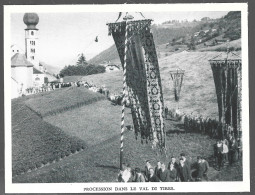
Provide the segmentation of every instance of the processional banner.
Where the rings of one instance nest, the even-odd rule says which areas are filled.
[[[226,56],[222,54],[210,60],[210,62],[213,74],[215,85],[217,97],[219,114],[219,121],[224,124],[230,125],[234,128],[234,132],[237,137],[240,137],[241,131],[241,110],[242,110],[241,106],[242,94],[241,92],[242,88],[241,84],[242,76],[241,78],[242,69],[242,65],[241,58],[237,55],[233,53],[227,53]]]
[[[158,61],[153,36],[150,30],[151,20],[140,20],[138,21],[126,21],[108,24],[109,30],[109,35],[112,35],[123,67],[124,67],[125,48],[126,46],[126,85],[128,97],[131,103],[131,109],[132,115],[136,138],[140,133],[142,141],[149,141],[147,140],[153,141],[153,145],[161,148],[165,148],[164,112],[164,107],[162,89]],[[125,37],[127,41],[125,45]],[[127,34],[125,34],[127,29]]]

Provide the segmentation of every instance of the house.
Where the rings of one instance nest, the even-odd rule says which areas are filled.
[[[120,69],[121,68],[117,65],[113,64],[109,64],[105,66],[106,73],[107,72],[119,71]]]
[[[198,36],[200,32],[195,32],[194,35],[194,37],[197,37]]]
[[[229,40],[220,39],[222,40],[218,39],[215,39],[215,41],[217,44],[221,44],[229,41]]]

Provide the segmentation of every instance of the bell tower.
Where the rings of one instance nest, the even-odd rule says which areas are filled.
[[[41,69],[39,65],[38,50],[38,30],[36,27],[39,21],[39,18],[37,14],[35,13],[25,13],[23,19],[24,23],[28,26],[27,27],[25,30],[25,52],[27,60],[29,61],[39,70]]]

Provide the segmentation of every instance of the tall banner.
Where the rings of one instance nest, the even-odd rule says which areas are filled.
[[[237,55],[231,52],[217,56],[209,61],[212,69],[217,97],[219,114],[219,121],[225,124],[229,125],[234,129],[234,133],[236,137],[240,137],[239,136],[241,130],[240,126],[241,121],[240,114],[242,109],[240,104],[241,100],[241,78],[240,80],[242,61],[241,63],[241,58]]]
[[[136,138],[140,133],[142,141],[153,141],[153,146],[157,146],[161,149],[165,147],[164,112],[164,107],[162,89],[158,61],[153,36],[150,30],[151,20],[140,20],[138,21],[126,21],[108,24],[109,30],[109,35],[112,35],[122,64],[124,64],[125,47],[127,47],[126,58],[126,84],[128,97],[131,103],[131,109],[135,132]],[[125,32],[127,28],[127,42],[125,45]]]

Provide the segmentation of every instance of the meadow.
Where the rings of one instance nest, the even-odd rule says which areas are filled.
[[[208,60],[220,54],[217,52],[189,52],[183,51],[183,52],[172,54],[172,55],[159,58],[159,62],[160,74],[163,88],[163,92],[164,104],[170,109],[174,109],[178,108],[185,113],[190,114],[206,116],[213,118],[217,118],[218,116],[217,98],[216,95],[214,82],[211,67]],[[122,93],[122,71],[117,72],[85,76],[80,79],[88,81],[100,86],[105,85],[111,92]],[[181,91],[181,97],[179,103],[176,103],[174,99],[174,92],[173,83],[171,79],[169,71],[175,70],[179,68],[185,71],[183,83]]]
[[[12,110],[13,168],[13,183],[62,183],[85,182],[115,182],[119,167],[120,128],[121,106],[114,106],[101,94],[89,91],[82,87],[61,88],[54,91],[12,100]],[[177,68],[185,69],[185,74],[179,106],[182,112],[199,114],[217,118],[217,102],[211,68],[208,60],[219,54],[215,52],[182,52],[167,56],[159,59],[160,69],[163,87],[164,100],[169,109],[176,108],[178,104],[174,101],[173,86],[168,72]],[[191,162],[195,162],[197,155],[204,155],[208,160],[213,168],[213,144],[217,141],[208,136],[195,133],[183,133],[183,124],[172,119],[165,120],[166,134],[167,156],[162,155],[152,149],[150,144],[142,143],[139,137],[136,141],[133,131],[126,130],[124,136],[124,161],[134,167],[144,168],[146,159],[150,159],[155,166],[158,159],[168,163],[171,156],[178,157],[183,151]],[[122,71],[111,73],[107,73],[76,78],[70,77],[64,78],[71,80],[75,79],[84,80],[99,86],[105,85],[112,93],[122,93]],[[218,172],[214,168],[210,169],[210,181],[221,181],[242,180],[242,166],[239,162],[235,167]],[[131,125],[130,109],[126,109],[125,125]]]
[[[87,147],[83,140],[73,136],[65,134],[60,128],[53,126],[46,122],[42,120],[43,119],[25,105],[26,98],[21,98],[12,101],[12,166],[13,176],[27,172],[41,167],[49,163],[60,160],[60,159],[70,155],[71,154],[86,148]]]
[[[65,88],[61,90],[57,90],[51,93],[35,97],[36,98],[31,98],[26,101],[26,105],[40,116],[45,117],[50,115],[54,115],[65,111],[86,105],[90,104],[99,100],[105,99],[105,96],[101,95],[101,94],[90,91],[83,87],[77,88],[79,87],[68,87],[70,88]]]

